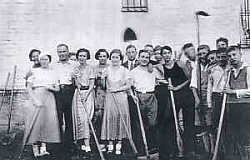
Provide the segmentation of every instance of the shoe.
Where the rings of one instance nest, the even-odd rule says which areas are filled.
[[[47,152],[46,145],[42,145],[40,148],[40,156],[49,155],[51,153]]]
[[[85,145],[81,145],[81,149],[82,151],[86,151],[86,146]]]
[[[121,149],[122,145],[119,143],[117,144],[116,145],[116,149],[115,153],[116,155],[120,155],[121,153]]]
[[[90,146],[85,146],[85,149],[86,153],[91,152],[91,150]]]
[[[114,147],[115,146],[111,145],[106,146],[108,147],[108,149],[107,153],[112,153],[114,149]]]
[[[100,149],[102,152],[106,152],[106,146],[102,144],[100,144]]]
[[[32,145],[33,153],[35,157],[36,157],[40,156],[39,149],[38,145]]]

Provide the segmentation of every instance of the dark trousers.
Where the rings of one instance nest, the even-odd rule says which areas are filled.
[[[184,131],[183,136],[184,148],[185,152],[194,152],[195,150],[194,139],[195,141],[195,127],[194,123],[195,119],[195,110],[194,105],[195,107],[194,98],[191,90],[188,87],[176,92],[174,92],[174,96],[176,108],[177,116],[179,112],[181,108],[182,109],[183,119]]]
[[[156,97],[158,101],[158,114],[157,118],[158,124],[157,123],[158,131],[158,136],[159,152],[159,156],[160,160],[167,160],[169,159],[171,154],[174,155],[177,150],[176,137],[175,125],[174,121],[173,110],[172,110],[170,98],[168,89],[167,85],[161,85],[156,87]]]
[[[149,150],[156,148],[157,148],[157,138],[156,140],[157,134],[156,118],[157,116],[157,101],[155,96],[151,94],[150,95],[146,95],[142,94],[138,94],[140,109],[142,118],[145,132]],[[137,149],[139,153],[144,154],[145,150],[142,136],[137,107],[133,100],[131,96],[128,96],[128,99],[130,111],[131,127],[132,133],[132,137],[135,143]]]
[[[72,101],[75,89],[73,85],[65,85],[59,89],[61,90],[55,94],[57,107],[58,115],[61,131],[62,138],[62,142],[64,147],[64,149],[68,150],[72,149],[73,145],[73,133],[72,114]],[[65,132],[63,133],[63,118],[64,116],[65,124]]]
[[[223,94],[221,93],[213,93],[212,96],[213,110],[212,119],[215,131],[216,131],[217,127],[218,129],[219,122],[221,111],[222,104],[223,98]]]
[[[249,160],[250,156],[250,107],[250,103],[238,103],[236,104],[227,104],[227,110],[226,115],[227,119],[225,119],[227,125],[225,127],[225,138],[224,136],[225,141],[225,145],[226,155],[231,157],[235,157],[235,159]]]

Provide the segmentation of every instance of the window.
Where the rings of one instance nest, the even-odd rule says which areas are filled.
[[[137,40],[137,38],[136,34],[131,28],[127,28],[124,33],[124,42],[132,41],[133,40]]]
[[[148,0],[122,0],[122,12],[148,12]]]

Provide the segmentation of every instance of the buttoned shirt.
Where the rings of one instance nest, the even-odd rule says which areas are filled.
[[[77,67],[78,63],[70,60],[63,62],[59,61],[52,65],[52,67],[56,72],[58,75],[59,79],[59,83],[61,84],[68,85],[72,84],[72,80],[75,67]]]
[[[208,77],[207,95],[208,107],[212,107],[212,94],[213,92],[218,93],[222,93],[224,89],[227,80],[228,70],[229,69],[224,69],[218,65],[217,65],[210,69]]]

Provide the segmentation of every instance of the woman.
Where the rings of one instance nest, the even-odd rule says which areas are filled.
[[[35,157],[43,155],[48,154],[46,147],[46,143],[58,143],[61,141],[60,138],[59,124],[56,109],[55,98],[53,92],[59,91],[59,82],[55,76],[56,75],[53,70],[48,66],[51,61],[51,56],[46,54],[42,54],[38,57],[40,58],[39,62],[40,62],[41,67],[37,68],[33,68],[31,71],[31,76],[27,80],[27,88],[30,99],[27,111],[27,117],[25,132],[25,139],[28,144],[33,144],[33,152]],[[38,143],[42,142],[39,150]]]
[[[29,54],[29,58],[30,62],[33,62],[32,66],[30,67],[25,76],[24,78],[27,82],[27,80],[31,75],[32,74],[31,70],[33,70],[30,68],[37,68],[41,66],[39,60],[39,56],[41,53],[41,51],[36,49],[32,49]],[[27,87],[27,83],[26,81],[26,85]]]
[[[102,140],[108,140],[108,153],[113,152],[114,148],[113,144],[115,140],[117,143],[115,149],[116,149],[115,154],[121,154],[122,140],[131,136],[130,118],[129,113],[128,101],[127,96],[127,92],[131,86],[129,81],[128,70],[120,65],[123,59],[121,51],[118,49],[113,49],[110,54],[110,59],[112,64],[107,69],[107,91],[105,99],[104,111],[102,128],[101,137]],[[125,121],[125,126],[124,124]]]
[[[98,137],[100,140],[102,121],[104,109],[104,105],[106,92],[106,71],[108,66],[107,61],[109,57],[109,53],[104,49],[100,49],[96,52],[95,57],[95,59],[99,61],[99,64],[95,66],[95,107],[94,118],[93,118],[96,131]],[[105,146],[101,144],[102,151],[105,151]]]
[[[83,142],[81,146],[81,150],[86,152],[90,152],[91,151],[90,144],[90,131],[89,127],[88,118],[92,119],[94,111],[94,94],[93,90],[94,82],[94,78],[93,68],[89,65],[87,64],[87,60],[91,59],[90,58],[90,54],[88,50],[83,48],[77,51],[76,57],[80,65],[75,68],[74,74],[76,85],[78,89],[76,90],[73,98],[72,109],[74,140],[83,140]]]

